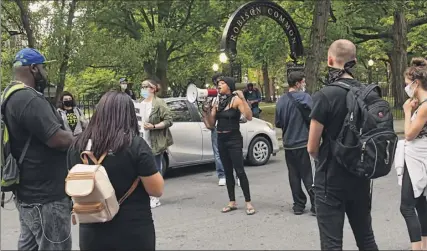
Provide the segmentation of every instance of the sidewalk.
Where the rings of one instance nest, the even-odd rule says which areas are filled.
[[[395,120],[394,123],[394,127],[396,134],[400,135],[404,133],[404,120]],[[276,128],[276,135],[279,141],[283,140],[282,139],[282,130],[278,128]]]

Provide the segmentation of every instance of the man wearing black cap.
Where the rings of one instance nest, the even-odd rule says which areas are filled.
[[[47,100],[42,93],[47,84],[47,74],[44,68],[46,61],[43,55],[35,49],[25,48],[17,53],[13,64],[14,80],[6,90],[17,84],[25,84],[23,88],[11,94],[6,101],[2,100],[2,103],[7,101],[2,109],[9,134],[12,154],[15,159],[19,159],[22,153],[23,158],[22,163],[18,165],[20,170],[20,181],[15,191],[17,208],[19,212],[20,226],[21,231],[18,246],[18,250],[71,250],[71,240],[70,236],[71,230],[71,201],[65,192],[65,179],[67,175],[66,152],[73,140],[72,134],[64,130],[63,122],[56,110]]]

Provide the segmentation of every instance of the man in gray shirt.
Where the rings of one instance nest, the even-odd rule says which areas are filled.
[[[276,104],[275,121],[276,127],[281,128],[286,161],[288,169],[289,181],[294,202],[293,207],[294,214],[299,215],[303,214],[307,202],[307,198],[301,186],[302,181],[309,195],[312,207],[311,208],[311,213],[315,216],[314,195],[312,191],[313,179],[311,160],[307,151],[307,147],[309,127],[308,122],[312,104],[312,100],[309,94],[305,93],[305,78],[304,73],[296,71],[289,74],[288,78],[289,92],[281,96]]]

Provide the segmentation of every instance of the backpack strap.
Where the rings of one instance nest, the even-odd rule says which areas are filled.
[[[303,108],[301,104],[302,103],[297,102],[293,96],[292,96],[291,92],[288,92],[287,95],[288,97],[291,101],[297,108],[302,116],[305,123],[309,126],[310,124],[310,120],[306,117],[304,115]]]
[[[5,111],[6,105],[11,96],[18,91],[26,89],[33,89],[31,88],[27,88],[27,87],[24,83],[20,82],[11,82],[13,83],[6,87],[1,98],[2,103],[1,105],[1,109],[2,119],[4,120],[6,128],[8,127],[7,118],[6,120]],[[26,141],[25,144],[18,161],[18,165],[21,165],[28,150],[32,138],[31,134]]]
[[[84,164],[89,164],[87,156],[88,157],[89,157],[95,165],[101,165],[101,164],[105,158],[107,154],[107,153],[102,154],[100,158],[98,159],[96,159],[93,153],[94,152],[88,151],[83,151],[80,156],[81,159]]]
[[[130,188],[129,189],[125,194],[125,195],[122,196],[118,202],[120,206],[131,194],[132,194],[137,187],[140,181],[140,177],[137,177]]]

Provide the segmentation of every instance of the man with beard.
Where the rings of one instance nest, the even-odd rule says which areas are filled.
[[[339,164],[337,159],[332,152],[332,146],[341,130],[348,111],[346,103],[347,90],[338,86],[328,86],[323,87],[319,92],[314,94],[308,145],[308,151],[315,160],[316,164],[316,170],[314,182],[315,188],[315,202],[322,250],[342,250],[343,228],[346,213],[359,250],[378,250],[372,228],[371,209],[370,180],[358,177],[352,174]],[[341,39],[332,43],[328,51],[329,84],[339,81],[351,86],[357,87],[362,85],[353,78],[351,69],[356,63],[356,46],[350,41]],[[321,137],[323,142],[320,146]]]
[[[17,53],[13,64],[14,76],[13,82],[6,88],[5,93],[15,85],[19,84],[23,87],[9,95],[7,99],[2,101],[2,112],[9,133],[12,156],[16,159],[20,159],[22,153],[23,159],[19,161],[20,181],[14,193],[16,197],[16,205],[19,212],[20,228],[21,232],[18,244],[18,250],[71,250],[71,201],[65,192],[65,179],[67,175],[66,153],[73,140],[72,134],[64,130],[63,121],[52,104],[42,94],[47,84],[47,74],[44,68],[46,61],[43,55],[35,49],[25,48]]]

